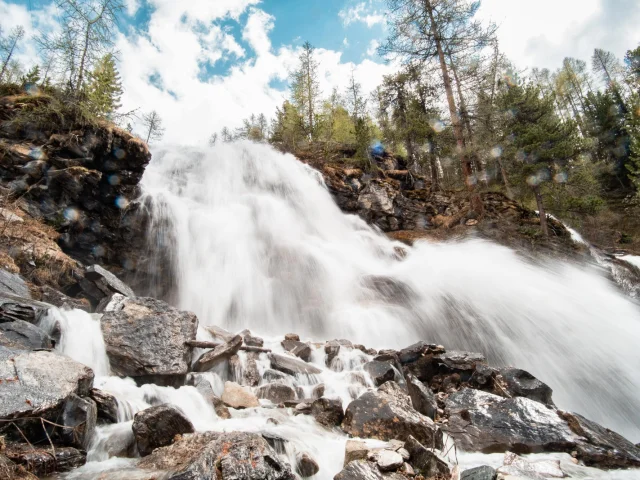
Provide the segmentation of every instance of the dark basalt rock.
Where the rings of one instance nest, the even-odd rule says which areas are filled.
[[[296,471],[301,477],[306,478],[315,475],[319,472],[320,468],[317,462],[307,453],[298,453],[296,456]]]
[[[89,398],[81,398],[74,394],[66,399],[61,418],[62,422],[65,428],[58,429],[57,433],[63,444],[86,450],[89,446],[90,442],[95,430],[97,419],[97,407],[95,402]]]
[[[513,397],[523,397],[531,399],[547,405],[554,405],[552,399],[552,389],[547,385],[526,371],[516,368],[501,368],[499,372],[506,385],[506,392]]]
[[[198,319],[193,313],[179,310],[160,300],[139,297],[141,298],[126,298],[119,303],[113,311],[106,312],[101,319],[101,328],[113,373],[120,376],[141,377],[147,376],[156,383],[160,380],[157,376],[174,376],[185,375],[189,372],[192,353],[192,348],[185,345],[187,341],[195,340],[198,323]]]
[[[522,397],[507,399],[485,392],[466,388],[449,396],[446,402],[446,410],[449,415],[449,422],[446,430],[455,440],[461,449],[469,451],[480,451],[486,453],[513,451],[517,453],[534,453],[546,451],[570,451],[575,447],[577,438],[554,409],[549,408],[538,402]]]
[[[311,406],[311,414],[315,419],[320,424],[330,428],[340,425],[344,419],[344,415],[341,399],[331,399],[324,397],[314,400]]]
[[[348,405],[342,425],[343,430],[350,435],[365,438],[377,438],[383,440],[396,439],[406,441],[411,435],[421,443],[439,448],[442,446],[442,433],[432,420],[416,411],[412,406],[410,397],[394,382],[387,382],[375,391],[368,391]]]
[[[375,360],[365,364],[363,368],[371,377],[376,387],[380,386],[388,381],[393,381],[400,382],[402,379],[400,374],[390,361],[379,361]]]
[[[209,371],[221,362],[228,359],[237,353],[242,345],[243,339],[240,335],[236,335],[227,342],[216,347],[215,348],[204,353],[197,359],[193,366],[193,370],[199,372]]]
[[[398,357],[401,364],[404,364],[416,362],[419,359],[424,355],[430,351],[430,347],[435,347],[435,345],[431,345],[423,341],[421,341],[403,349],[398,352]]]
[[[482,354],[476,353],[457,351],[448,351],[448,352],[431,355],[432,354],[425,355],[421,357],[416,361],[405,365],[405,373],[410,373],[426,384],[431,385],[434,377],[439,376],[442,378],[452,375],[457,374],[462,382],[469,382],[478,367],[482,366],[486,363],[485,358]]]
[[[267,399],[277,405],[289,401],[294,401],[296,398],[296,391],[290,386],[278,383],[274,383],[261,386],[255,392],[257,397],[261,399]]]
[[[54,345],[53,339],[42,329],[30,323],[21,320],[17,320],[12,322],[0,323],[0,345],[11,348],[22,349],[51,349]]]
[[[183,436],[171,446],[156,449],[153,454],[139,461],[138,467],[167,474],[170,480],[191,480],[211,478],[223,480],[295,480],[295,476],[292,472],[290,466],[282,461],[274,450],[262,436],[256,434],[240,432],[222,433],[209,432]]]
[[[435,420],[438,407],[435,396],[429,387],[425,385],[412,375],[408,374],[406,377],[406,382],[409,395],[414,409],[420,413],[434,420]]]
[[[321,373],[320,369],[296,358],[274,353],[268,355],[270,360],[272,369],[277,370],[290,375],[298,375],[302,374],[307,375],[316,375]]]
[[[100,422],[109,424],[118,423],[118,401],[113,395],[95,388],[90,391],[89,397],[96,403],[97,409],[97,417]]]
[[[135,415],[132,427],[137,447],[141,456],[146,456],[152,453],[154,449],[165,446],[170,445],[176,435],[191,433],[195,432],[192,424],[179,409],[171,405],[164,404],[162,405],[154,406],[139,412]]]
[[[35,447],[24,444],[9,444],[3,453],[13,462],[23,467],[30,472],[39,477],[48,476],[57,472],[66,472],[82,466],[86,463],[86,452],[72,447],[63,447],[57,446],[53,452],[49,446]],[[19,478],[29,479],[32,477],[16,477]]]

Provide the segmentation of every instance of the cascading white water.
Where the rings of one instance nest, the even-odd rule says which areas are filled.
[[[397,245],[356,217],[342,214],[316,176],[290,155],[284,155],[262,144],[223,144],[212,149],[172,147],[157,151],[142,181],[147,201],[154,205],[154,241],[169,249],[174,263],[179,306],[196,312],[202,325],[219,325],[234,331],[245,327],[268,336],[292,331],[316,340],[344,338],[373,347],[404,347],[420,339],[462,349],[485,353],[494,364],[508,364],[527,369],[552,386],[559,407],[575,410],[628,436],[631,440],[640,441],[640,363],[637,348],[640,343],[640,309],[623,295],[594,269],[558,262],[533,264],[504,247],[478,240],[439,244],[422,243],[407,249],[405,258],[398,258]],[[393,294],[386,298],[378,291],[381,285]]]

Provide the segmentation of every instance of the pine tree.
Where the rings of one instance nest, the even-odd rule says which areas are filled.
[[[541,188],[544,183],[554,180],[561,182],[566,174],[568,163],[577,156],[580,150],[580,145],[573,122],[564,122],[556,115],[553,97],[543,95],[539,87],[531,83],[520,85],[516,83],[506,85],[496,101],[504,113],[501,119],[500,126],[505,157],[511,159],[511,168],[519,173],[515,177],[524,180],[533,193],[538,207],[542,232],[545,236],[549,235],[545,208]]]
[[[40,67],[37,65],[32,68],[32,69],[28,71],[26,75],[22,77],[22,84],[26,86],[34,86],[38,84],[41,80],[40,71]]]
[[[115,64],[115,60],[112,54],[107,54],[99,61],[93,70],[88,76],[89,80],[87,88],[87,103],[91,112],[98,117],[111,118],[114,112],[121,107],[120,100],[123,92],[120,77]]]
[[[318,77],[318,70],[319,66],[314,55],[314,47],[308,42],[306,42],[299,57],[299,68],[291,75],[291,90],[292,102],[302,117],[306,134],[312,139],[315,139],[317,135],[317,121],[316,117],[320,102],[320,91]]]

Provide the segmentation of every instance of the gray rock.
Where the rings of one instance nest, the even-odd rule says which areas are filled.
[[[415,362],[430,350],[430,347],[436,347],[423,341],[421,341],[403,349],[398,353],[398,357],[401,364],[405,364]]]
[[[384,480],[385,478],[375,462],[360,460],[356,460],[348,463],[343,470],[334,476],[334,480]]]
[[[97,419],[97,407],[95,402],[89,398],[82,398],[72,394],[66,399],[61,418],[65,428],[60,429],[58,434],[65,445],[87,450],[95,430]]]
[[[242,346],[243,340],[240,335],[236,335],[227,342],[216,347],[215,348],[204,353],[197,359],[193,366],[193,370],[199,372],[208,371],[217,366],[221,362],[228,359],[239,351],[240,347]]]
[[[419,442],[441,449],[443,437],[442,433],[432,420],[416,411],[412,406],[410,397],[394,382],[387,382],[375,391],[370,391],[365,393],[348,405],[342,425],[343,430],[350,435],[365,438],[377,438],[383,440],[397,439],[405,441],[411,436],[415,437]]]
[[[388,381],[397,381],[401,378],[400,374],[392,364],[390,361],[379,361],[375,360],[365,364],[363,368],[371,377],[376,387],[380,386]]]
[[[249,334],[245,335],[244,337],[244,341],[245,345],[250,346],[259,347],[263,347],[264,343],[264,341],[261,337],[254,336],[249,333]]]
[[[406,378],[408,392],[414,409],[420,413],[434,420],[435,420],[437,411],[437,404],[435,396],[429,387],[425,385],[419,380],[409,373]]]
[[[257,397],[252,393],[250,389],[233,382],[225,382],[224,390],[221,398],[225,405],[237,409],[259,407],[260,404]]]
[[[101,390],[93,388],[90,392],[90,398],[96,403],[97,409],[97,418],[104,423],[112,424],[118,422],[118,402],[115,396]]]
[[[287,341],[300,341],[300,338],[298,334],[292,333],[287,333],[289,334],[285,334],[285,336],[284,340]]]
[[[295,480],[295,476],[291,471],[290,466],[281,460],[278,455],[263,437],[256,434],[240,432],[222,433],[208,432],[184,436],[170,446],[157,449],[152,454],[139,462],[137,467],[163,473],[171,480],[195,480],[217,478],[224,480]]]
[[[620,435],[600,425],[585,418],[578,414],[566,412],[559,412],[559,414],[567,423],[572,432],[579,437],[576,450],[578,454],[578,458],[586,464],[602,468],[619,468],[640,467],[640,447],[634,444]]]
[[[415,297],[415,294],[409,285],[394,278],[378,275],[369,275],[362,278],[364,286],[373,291],[378,299],[387,303],[405,305]]]
[[[36,325],[40,320],[53,306],[49,304],[23,297],[21,297],[7,293],[0,293],[0,323],[22,320]]]
[[[556,411],[532,400],[522,397],[507,399],[485,392],[466,388],[449,396],[446,402],[446,410],[449,414],[449,422],[446,430],[455,440],[460,448],[469,451],[496,452],[511,450],[526,453],[546,451],[570,451],[576,444],[577,439],[568,426],[558,415]]]
[[[281,342],[281,344],[284,350],[289,352],[293,355],[307,362],[310,361],[312,352],[311,348],[309,344],[294,340],[285,340]]]
[[[192,349],[184,343],[195,339],[198,323],[197,317],[191,312],[180,311],[158,299],[142,298],[126,298],[119,304],[116,310],[107,312],[101,317],[101,327],[112,372],[120,376],[139,377],[153,375],[187,375],[191,363]]]
[[[130,287],[120,280],[117,276],[97,264],[86,268],[85,277],[86,278],[94,282],[102,282],[102,284],[107,286],[109,290],[123,295],[127,297],[135,297],[135,293]]]
[[[412,436],[410,436],[405,443],[405,447],[410,456],[412,466],[417,474],[421,474],[426,478],[449,478],[451,474],[449,465],[432,450],[427,448]]]
[[[22,466],[15,463],[7,457],[0,452],[0,473],[2,476],[3,480],[38,480],[38,477],[29,472]]]
[[[344,418],[344,414],[341,399],[332,399],[323,397],[314,401],[311,405],[311,414],[315,419],[320,424],[330,428],[337,426],[339,426]]]
[[[246,352],[244,365],[238,353],[229,358],[229,373],[232,380],[242,385],[250,386],[254,387],[260,385],[261,378],[257,363],[259,353],[255,352]]]
[[[558,460],[550,460],[534,461],[530,462],[524,458],[512,452],[506,452],[504,459],[503,466],[507,466],[516,468],[522,472],[539,475],[543,478],[563,478],[567,476],[561,468],[560,461]],[[504,473],[502,467],[498,469],[498,473]]]
[[[524,397],[548,405],[553,405],[552,396],[552,389],[547,385],[528,372],[520,369],[508,367],[509,368],[502,368],[499,372],[506,385],[506,391],[513,397]]]
[[[296,455],[296,470],[299,475],[304,478],[310,477],[317,474],[319,472],[320,468],[317,462],[307,453],[303,452]]]
[[[17,320],[12,322],[0,323],[0,345],[11,348],[24,349],[49,349],[53,348],[54,343],[51,337],[42,329],[30,323],[21,320]]]
[[[0,347],[0,376],[3,380],[0,384],[0,419],[16,419],[22,417],[42,417],[56,422],[61,413],[65,402],[71,395],[87,396],[93,384],[94,375],[91,369],[67,357],[54,352],[18,350]]]
[[[460,476],[460,480],[495,480],[496,476],[496,470],[489,466],[480,466],[474,468],[468,469],[462,472]]]
[[[0,269],[0,292],[30,299],[31,298],[31,294],[27,285],[23,278],[17,274],[11,273],[3,269]]]
[[[378,466],[381,472],[390,472],[395,471],[402,467],[404,463],[402,456],[398,453],[392,450],[380,449],[373,452],[369,455],[369,459],[375,462]]]
[[[326,365],[330,367],[333,362],[335,358],[339,353],[342,347],[348,348],[352,348],[352,343],[347,340],[339,340],[337,339],[326,342],[324,349],[327,356],[326,361]]]
[[[326,389],[324,384],[318,384],[313,388],[311,396],[312,399],[317,399],[323,397]]]
[[[296,398],[296,392],[292,387],[279,383],[274,383],[261,386],[254,392],[259,399],[266,399],[277,405],[289,401],[294,401]]]
[[[132,426],[132,428],[138,450],[141,456],[146,456],[150,454],[157,448],[169,445],[173,442],[175,436],[194,432],[194,428],[192,424],[182,412],[177,408],[168,404],[154,406],[136,413]]]
[[[296,358],[269,352],[268,356],[271,363],[271,368],[293,376],[298,375],[316,375],[321,373],[320,369]]]

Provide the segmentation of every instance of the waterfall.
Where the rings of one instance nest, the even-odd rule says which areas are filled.
[[[149,238],[154,251],[164,251],[160,261],[170,261],[178,306],[196,312],[202,325],[218,325],[233,331],[245,328],[267,336],[292,332],[317,340],[344,338],[375,348],[402,348],[421,339],[451,348],[483,352],[493,365],[513,365],[530,371],[553,388],[555,401],[561,408],[574,410],[621,433],[636,442],[640,440],[640,363],[637,348],[640,343],[640,311],[637,304],[620,293],[597,268],[561,262],[525,259],[509,249],[479,239],[452,243],[420,243],[410,248],[392,241],[357,217],[341,213],[316,172],[296,160],[265,145],[242,142],[207,148],[167,147],[156,152],[143,180],[144,196],[153,213]]]

